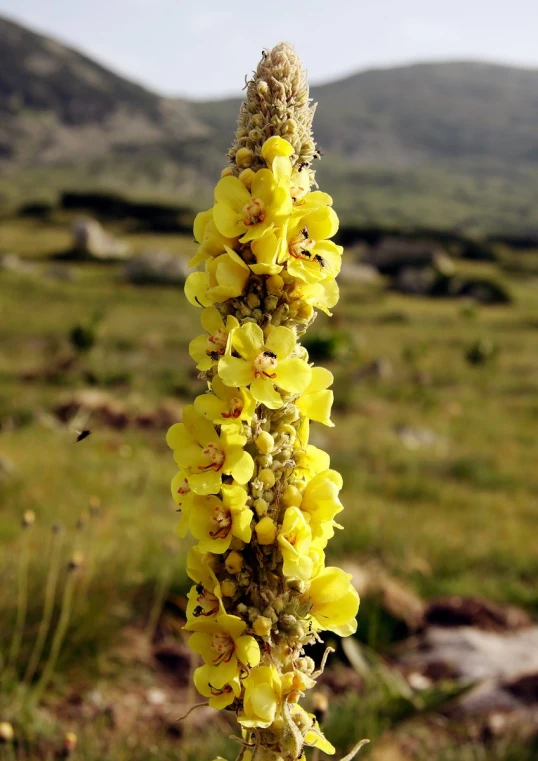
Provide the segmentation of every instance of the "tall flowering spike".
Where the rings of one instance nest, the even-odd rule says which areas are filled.
[[[312,122],[316,106],[311,104],[306,72],[292,45],[284,41],[269,51],[264,51],[253,78],[248,82],[246,98],[241,107],[236,138],[228,154],[234,165],[233,172],[236,176],[245,168],[256,170],[265,166],[261,151],[264,141],[272,135],[286,139],[293,147],[292,166],[307,165],[312,182],[314,173],[310,167],[317,152],[312,133]]]
[[[310,166],[316,148],[311,133],[312,115],[305,74],[291,46],[284,43],[263,55],[241,110],[237,139],[229,154],[235,165],[224,170],[216,186],[214,207],[197,215],[193,231],[199,247],[190,264],[200,268],[188,277],[184,290],[190,303],[200,308],[201,332],[190,343],[189,351],[208,389],[184,410],[183,421],[171,427],[166,438],[179,469],[172,481],[172,494],[181,512],[179,535],[191,534],[197,542],[187,555],[187,573],[194,583],[188,596],[186,631],[191,631],[190,646],[204,661],[194,674],[195,686],[214,708],[234,711],[242,731],[240,761],[294,761],[304,758],[305,748],[315,747],[328,754],[335,751],[313,718],[298,704],[305,691],[315,686],[318,670],[303,648],[320,640],[324,630],[346,637],[355,631],[359,599],[347,573],[325,565],[325,548],[340,524],[342,477],[330,465],[329,455],[309,443],[309,422],[331,426],[332,374],[326,368],[314,367],[299,339],[320,309],[327,313],[338,301],[337,277],[343,249],[332,240],[339,226],[330,195],[310,189],[313,178]]]

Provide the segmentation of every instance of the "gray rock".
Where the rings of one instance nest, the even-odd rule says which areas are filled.
[[[18,255],[12,253],[0,254],[0,270],[24,273],[26,274],[32,272],[33,269],[31,265],[21,259]]]
[[[407,266],[399,270],[393,282],[393,288],[398,291],[406,294],[427,296],[429,295],[436,280],[437,275],[433,267],[420,268],[415,266]]]
[[[125,267],[124,276],[127,281],[137,285],[155,284],[170,285],[183,285],[190,270],[185,261],[172,254],[165,251],[148,251],[139,256],[132,258]]]
[[[107,261],[123,261],[131,257],[129,246],[124,242],[119,240],[105,231],[101,224],[96,220],[90,218],[80,217],[75,220],[72,229],[73,239],[72,258]]]
[[[427,673],[433,669],[449,671],[463,682],[476,683],[476,687],[459,701],[457,710],[466,713],[479,713],[495,711],[512,711],[527,719],[530,708],[538,709],[538,691],[536,687],[538,668],[538,625],[507,633],[486,631],[472,627],[458,627],[454,628],[428,627],[423,634],[414,644],[412,649],[401,656],[400,664]]]
[[[383,274],[394,275],[404,268],[411,267],[415,268],[434,267],[441,266],[445,269],[451,260],[444,249],[437,242],[421,239],[409,239],[393,237],[382,238],[378,244],[369,248],[364,257],[365,263],[371,265]]]
[[[344,259],[340,276],[340,283],[357,283],[369,286],[379,286],[383,284],[383,279],[379,272],[376,268],[369,264],[355,263]]]

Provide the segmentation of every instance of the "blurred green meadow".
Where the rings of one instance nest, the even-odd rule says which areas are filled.
[[[168,485],[176,468],[164,441],[166,425],[203,388],[188,354],[188,342],[199,333],[199,316],[178,287],[130,284],[123,276],[124,264],[67,261],[53,258],[69,248],[72,214],[64,211],[40,218],[11,217],[0,220],[0,251],[18,255],[24,267],[0,270],[0,720],[14,724],[19,743],[0,745],[6,759],[55,758],[64,753],[63,733],[78,732],[77,759],[192,759],[202,757],[198,727],[212,726],[203,739],[203,755],[233,755],[232,722],[201,711],[190,725],[175,721],[196,700],[189,685],[181,627],[187,581],[184,570],[187,542],[175,539],[176,516]],[[534,538],[538,531],[538,252],[515,253],[504,247],[496,262],[456,261],[458,273],[493,278],[509,291],[512,303],[493,307],[463,300],[407,296],[341,275],[341,299],[331,320],[319,315],[305,339],[313,359],[328,366],[335,375],[334,429],[313,425],[312,442],[326,449],[345,479],[343,525],[330,547],[332,560],[353,568],[378,567],[426,599],[446,594],[477,595],[538,613],[538,558]],[[344,753],[363,734],[374,740],[370,758],[474,761],[535,758],[536,748],[512,742],[485,749],[464,733],[431,743],[432,727],[416,706],[401,713],[401,697],[373,676],[364,699],[351,692],[332,697],[326,726],[328,735]],[[187,261],[195,246],[189,235],[136,233],[116,222],[108,228],[138,252],[164,249]],[[365,604],[359,639],[379,657],[392,643],[374,608]],[[403,719],[414,745],[408,756],[391,744]],[[97,412],[76,411],[81,398],[101,400]],[[35,523],[25,529],[20,526],[26,511],[35,512]],[[49,599],[49,628],[42,623]],[[92,433],[77,443],[79,430]]]

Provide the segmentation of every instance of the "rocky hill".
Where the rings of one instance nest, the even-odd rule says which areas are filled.
[[[316,136],[325,153],[318,176],[333,195],[345,217],[360,223],[441,226],[477,231],[506,229],[538,231],[538,213],[533,200],[538,194],[538,71],[480,63],[458,62],[419,65],[363,72],[333,83],[311,89],[318,106],[315,122]],[[49,195],[64,187],[111,187],[149,196],[173,196],[177,201],[209,202],[211,185],[224,163],[223,155],[232,137],[240,99],[201,103],[163,98],[113,73],[72,49],[5,19],[0,20],[0,200],[9,201],[17,190],[18,198]]]

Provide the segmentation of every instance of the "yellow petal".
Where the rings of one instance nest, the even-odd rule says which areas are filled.
[[[184,290],[187,300],[193,305],[197,307],[209,307],[212,303],[207,294],[207,277],[205,272],[192,272],[187,278],[185,283]]]
[[[204,309],[201,316],[201,323],[203,328],[211,335],[224,328],[224,323],[221,315],[216,307],[211,306]]]
[[[246,361],[254,358],[260,354],[264,347],[264,337],[262,329],[256,323],[247,323],[233,332],[232,339],[232,344],[234,348]]]
[[[291,393],[299,393],[303,392],[310,382],[312,370],[305,360],[297,358],[288,358],[279,363],[277,367],[277,378],[274,380],[277,386]]]
[[[199,243],[202,243],[204,236],[205,231],[208,224],[212,218],[212,209],[200,212],[196,216],[194,222],[193,231],[195,240]]]
[[[283,406],[283,402],[281,396],[275,389],[273,383],[264,378],[258,378],[253,381],[250,386],[250,390],[254,399],[263,404],[270,409],[278,409]]]
[[[235,643],[237,656],[240,661],[245,665],[248,665],[254,667],[258,666],[260,659],[260,651],[258,643],[252,636],[245,635],[238,638]]]
[[[288,328],[281,326],[268,328],[267,335],[265,342],[267,349],[277,354],[279,365],[282,360],[287,358],[294,350],[296,346],[296,337],[294,331]]]
[[[228,386],[237,387],[247,386],[255,379],[254,370],[252,364],[240,358],[225,355],[219,360],[218,367],[218,373],[224,384]]]

